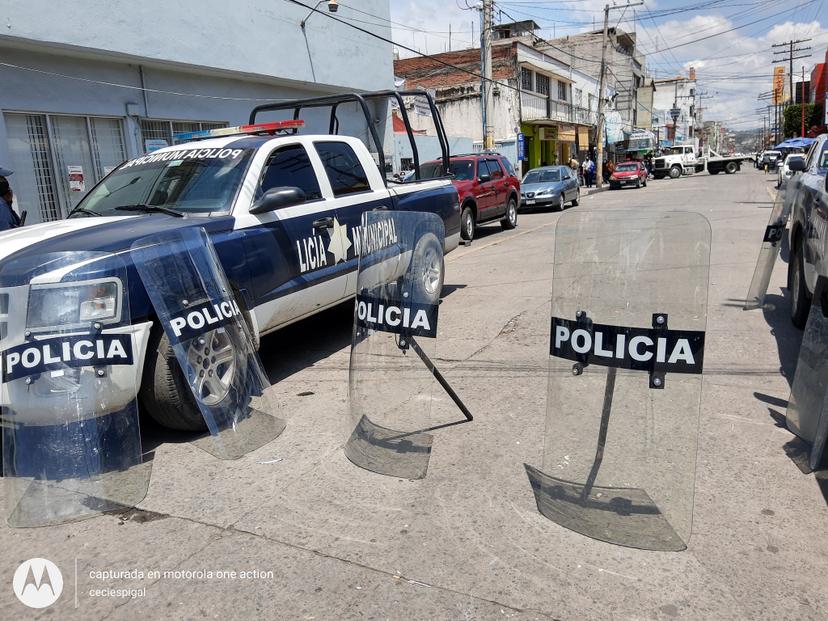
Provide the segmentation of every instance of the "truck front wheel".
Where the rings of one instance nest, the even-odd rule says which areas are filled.
[[[675,179],[680,177],[682,173],[682,171],[680,167],[676,165],[675,165],[670,168],[669,174],[670,178]]]

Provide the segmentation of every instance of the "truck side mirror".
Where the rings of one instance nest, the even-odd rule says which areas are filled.
[[[292,186],[281,186],[268,189],[250,209],[250,214],[260,214],[270,212],[280,208],[303,203],[306,199],[306,195],[300,188]]]
[[[789,162],[788,167],[792,172],[800,172],[805,170],[805,163],[803,159],[799,158],[795,158]]]
[[[482,174],[478,176],[478,181],[482,183],[487,182],[491,180],[491,178],[490,174]]]

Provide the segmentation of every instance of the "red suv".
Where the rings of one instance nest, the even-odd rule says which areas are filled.
[[[461,207],[461,237],[466,240],[473,240],[476,225],[499,220],[504,230],[514,229],[517,224],[517,214],[520,192],[520,181],[508,159],[496,152],[453,156],[449,159],[453,183],[458,193]],[[441,161],[426,162],[420,166],[421,178],[439,177],[441,173]]]
[[[629,161],[617,164],[615,169],[609,179],[610,189],[619,189],[626,185],[631,185],[637,188],[646,187],[647,184],[648,172],[646,168],[641,162],[633,161]]]

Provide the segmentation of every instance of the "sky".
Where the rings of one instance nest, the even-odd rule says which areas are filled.
[[[690,65],[697,69],[698,91],[711,96],[702,100],[704,119],[722,121],[735,131],[762,126],[761,114],[756,111],[768,103],[756,100],[759,94],[770,91],[774,57],[772,45],[795,39],[813,39],[798,46],[812,49],[794,55],[811,53],[811,57],[794,60],[795,82],[804,65],[807,77],[815,63],[823,61],[828,43],[828,0],[646,0],[643,5],[610,11],[610,24],[636,33],[639,49],[644,53],[650,76],[669,77],[686,73]],[[392,39],[398,44],[401,58],[416,55],[404,47],[431,54],[451,49],[479,47],[480,17],[473,0],[391,0]],[[549,38],[602,28],[604,0],[496,0],[494,16],[496,24],[532,18],[540,25],[539,36]]]

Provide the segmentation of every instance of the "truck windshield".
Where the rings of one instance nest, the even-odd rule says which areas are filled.
[[[451,174],[455,180],[470,180],[474,178],[474,162],[471,160],[458,160],[456,161],[451,161],[449,166]],[[442,176],[442,164],[439,160],[434,162],[428,162],[420,166],[420,174],[422,179],[436,178]]]
[[[254,149],[203,148],[199,149],[186,149],[146,155],[124,163],[91,191],[77,206],[70,217],[91,216],[122,216],[126,213],[118,207],[141,205],[161,207],[183,213],[200,213],[229,210]]]

